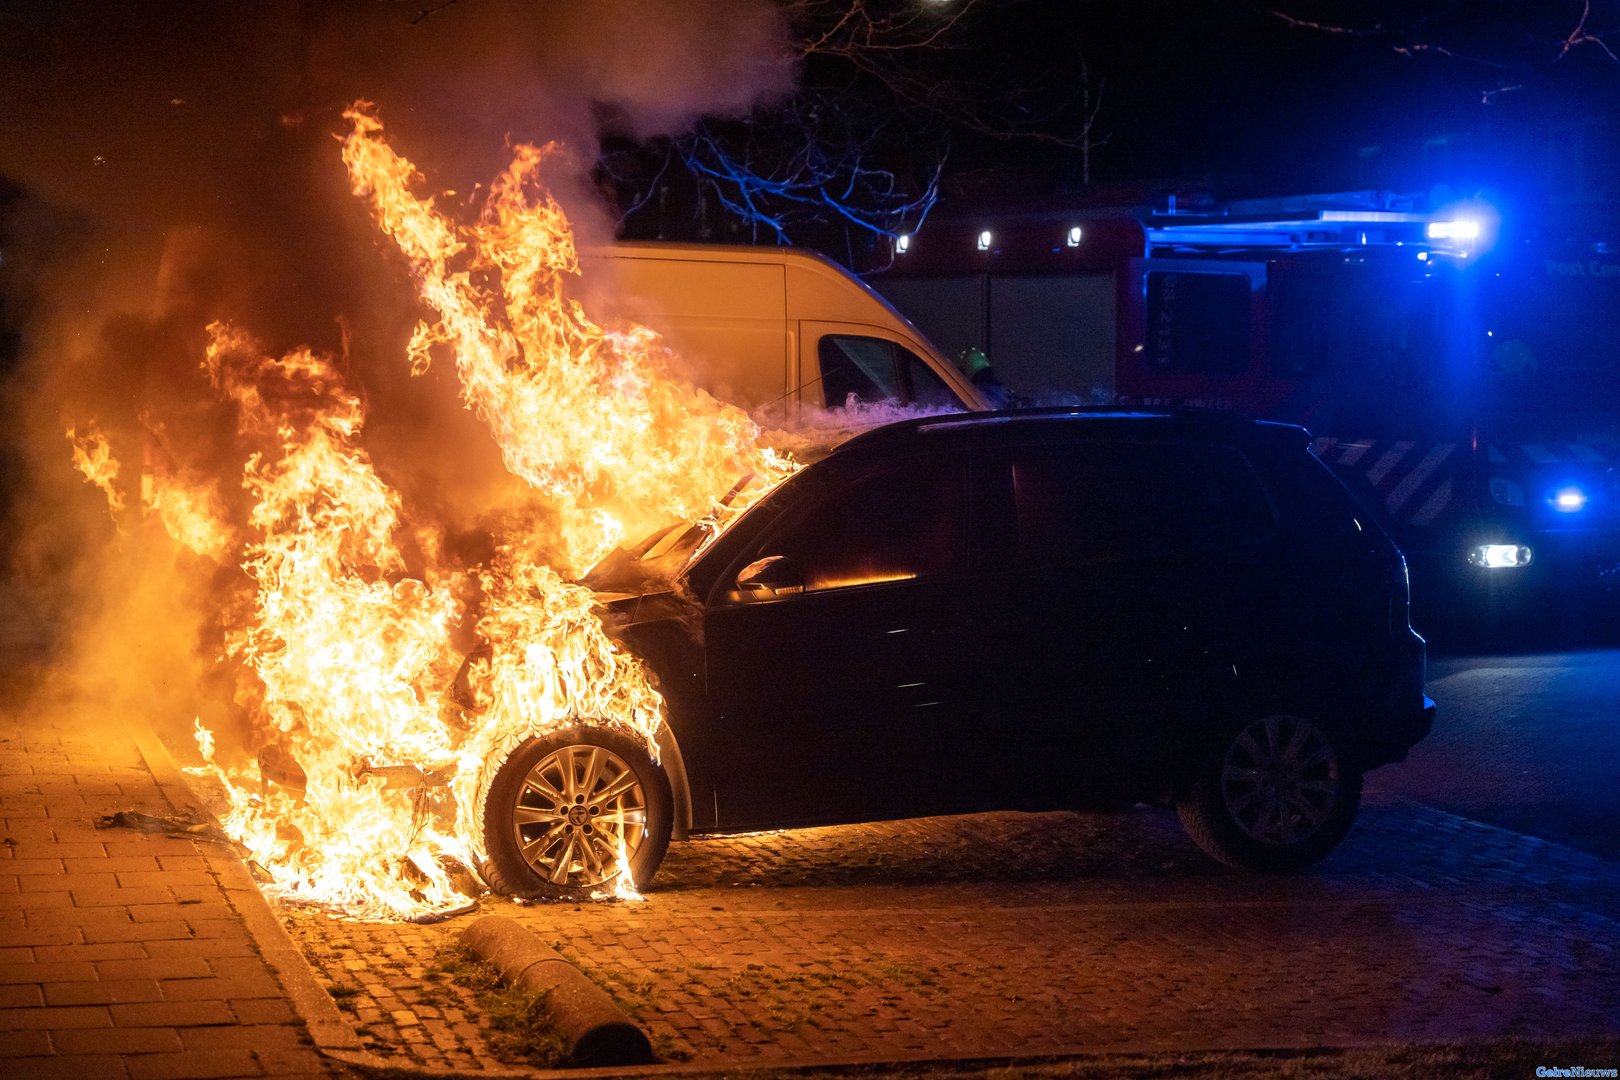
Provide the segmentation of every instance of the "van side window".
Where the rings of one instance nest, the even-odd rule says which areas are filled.
[[[902,347],[896,346],[897,351],[904,357],[906,380],[909,392],[906,400],[921,407],[931,409],[944,409],[961,408],[962,404],[958,397],[937,373],[919,357]]]
[[[954,571],[962,562],[965,525],[965,492],[962,466],[934,461],[917,461],[857,481],[765,543],[758,554],[787,556],[803,570],[807,592],[924,578]]]
[[[860,402],[898,401],[902,399],[892,344],[884,339],[843,335],[824,335],[819,342],[818,351],[825,402],[830,409],[844,406],[852,396]]]
[[[1011,464],[1018,537],[1015,560],[1022,565],[1053,565],[1082,559],[1166,555],[1231,547],[1265,538],[1274,530],[1274,513],[1262,486],[1243,456],[1231,447],[1169,443],[1084,443],[1020,450]]]
[[[912,404],[934,409],[962,407],[962,402],[950,387],[923,359],[897,343],[882,338],[848,335],[823,335],[818,345],[824,400],[828,408],[844,407],[852,394],[858,401],[870,404],[882,401]]]

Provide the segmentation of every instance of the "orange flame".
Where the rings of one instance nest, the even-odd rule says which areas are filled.
[[[102,491],[115,518],[125,510],[124,495],[116,485],[121,466],[113,456],[109,442],[97,423],[92,419],[86,425],[85,433],[81,436],[75,426],[70,426],[66,432],[72,451],[72,462],[88,481]]]
[[[355,193],[367,199],[378,221],[410,263],[422,298],[439,318],[419,325],[412,342],[412,370],[425,370],[434,345],[452,349],[465,403],[488,423],[510,471],[553,497],[564,516],[560,570],[577,574],[596,562],[626,535],[641,536],[670,521],[704,517],[741,476],[755,474],[770,484],[791,472],[792,462],[760,443],[758,429],[745,412],[667,375],[665,348],[657,334],[642,325],[607,331],[564,294],[566,281],[580,272],[569,221],[540,181],[541,166],[556,147],[517,146],[510,166],[493,183],[478,225],[458,228],[410,190],[420,180],[413,167],[382,141],[382,127],[370,106],[360,102],[345,114],[352,126],[343,151]],[[479,284],[493,277],[499,290]]]
[[[664,705],[644,666],[607,637],[590,590],[570,582],[623,539],[683,519],[722,524],[797,466],[765,445],[748,415],[670,377],[661,340],[646,327],[604,328],[565,292],[578,267],[569,222],[538,178],[549,149],[519,146],[474,225],[458,225],[412,191],[420,179],[413,166],[384,143],[374,111],[362,103],[350,110],[342,154],[354,189],[407,258],[424,302],[437,316],[417,327],[407,360],[420,373],[436,350],[452,353],[464,403],[486,422],[507,467],[546,498],[556,525],[496,537],[494,557],[469,569],[445,565],[430,542],[406,559],[400,540],[407,510],[363,449],[363,403],[331,360],[303,347],[276,357],[239,329],[213,324],[204,369],[253,448],[240,477],[251,503],[246,522],[231,524],[213,486],[173,468],[143,477],[143,504],[177,542],[222,561],[245,539],[238,561],[257,593],[251,617],[228,634],[226,653],[245,673],[237,697],[267,741],[258,762],[220,764],[209,729],[196,723],[205,773],[220,782],[230,803],[223,824],[272,878],[271,890],[375,917],[397,917],[462,903],[473,887],[457,870],[483,858],[483,804],[494,772],[523,739],[574,723],[614,725],[640,736],[655,757]],[[635,898],[628,851],[621,850],[614,895]],[[449,699],[459,669],[471,693],[471,706]],[[465,628],[468,621],[482,646],[464,666]],[[739,477],[756,478],[747,498],[736,499]]]

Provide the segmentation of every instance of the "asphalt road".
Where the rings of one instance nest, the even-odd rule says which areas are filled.
[[[1431,657],[1427,691],[1439,705],[1438,723],[1429,738],[1414,748],[1407,762],[1376,771],[1367,778],[1369,801],[1412,801],[1610,858],[1620,858],[1620,648]]]

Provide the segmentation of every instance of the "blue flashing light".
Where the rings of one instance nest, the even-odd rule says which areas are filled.
[[[1481,228],[1479,221],[1471,219],[1435,220],[1427,225],[1427,236],[1431,240],[1472,241],[1480,238]]]
[[[1574,486],[1565,486],[1554,491],[1549,500],[1554,509],[1562,513],[1573,513],[1578,512],[1585,508],[1589,500],[1588,496],[1581,488]]]

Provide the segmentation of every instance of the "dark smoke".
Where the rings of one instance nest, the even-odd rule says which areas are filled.
[[[418,309],[401,261],[348,191],[335,140],[343,110],[358,98],[377,102],[394,142],[427,173],[444,206],[474,207],[514,141],[563,141],[578,173],[558,194],[588,241],[610,238],[611,221],[589,184],[599,122],[644,135],[677,130],[698,114],[737,114],[790,88],[793,72],[782,14],[767,0],[508,2],[498,0],[224,3],[213,0],[9,4],[0,9],[0,351],[4,444],[0,449],[0,649],[46,661],[55,688],[98,703],[103,714],[133,709],[172,732],[211,708],[197,688],[213,677],[220,613],[244,602],[242,574],[165,545],[144,543],[138,486],[143,460],[153,456],[220,477],[222,497],[239,501],[243,446],[199,369],[208,323],[222,319],[247,329],[278,353],[305,344],[338,357],[370,408],[366,440],[384,478],[425,515],[445,523],[446,543],[475,545],[479,517],[528,498],[506,475],[483,427],[460,406],[451,370],[409,378],[403,352]],[[70,469],[65,427],[94,417],[110,438],[131,508],[115,521],[101,495]]]

